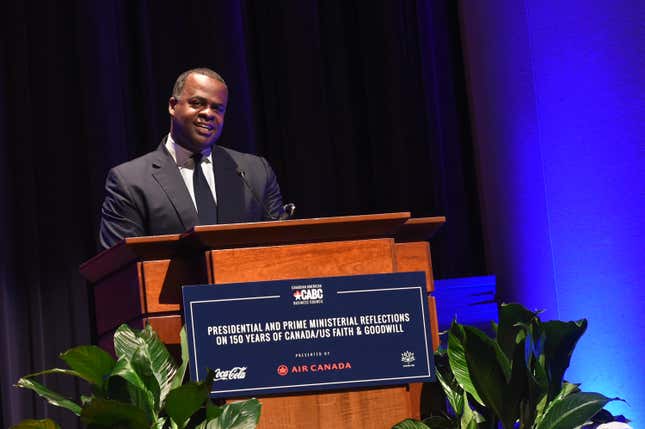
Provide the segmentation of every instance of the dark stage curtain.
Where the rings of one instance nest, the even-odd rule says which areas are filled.
[[[230,88],[230,103],[222,145],[267,156],[277,172],[285,199],[297,203],[299,217],[409,211],[415,216],[446,215],[449,221],[434,243],[435,272],[439,278],[484,273],[479,218],[456,9],[451,0],[352,1],[348,0],[238,1],[78,1],[4,2],[0,63],[1,212],[0,393],[2,401],[2,428],[28,417],[51,416],[67,428],[78,427],[67,411],[50,408],[30,393],[10,387],[22,374],[63,364],[56,357],[61,350],[90,341],[90,316],[87,286],[78,273],[78,265],[95,253],[98,219],[105,175],[109,167],[154,149],[168,129],[167,101],[175,77],[185,69],[206,65],[222,73]],[[74,380],[60,376],[47,378],[46,383],[74,397],[80,389]]]

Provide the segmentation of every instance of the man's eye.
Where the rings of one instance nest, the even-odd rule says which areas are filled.
[[[190,100],[189,103],[192,107],[198,108],[202,108],[205,107],[206,103],[204,101],[200,100]]]

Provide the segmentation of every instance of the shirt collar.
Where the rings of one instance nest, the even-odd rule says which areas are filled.
[[[170,133],[169,133],[166,140],[165,146],[168,151],[178,166],[183,167],[188,167],[192,168],[193,164],[193,160],[192,159],[193,153],[175,142]],[[210,147],[201,152],[203,156],[202,162],[211,163],[212,161],[212,152]]]

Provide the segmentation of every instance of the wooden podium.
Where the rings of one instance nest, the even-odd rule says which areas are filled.
[[[169,348],[177,348],[182,324],[180,286],[186,284],[219,284],[315,277],[415,271],[425,271],[429,293],[433,290],[433,281],[429,239],[445,221],[444,217],[410,219],[410,212],[398,213],[205,226],[199,226],[183,234],[128,238],[84,263],[79,270],[93,286],[97,337],[100,345],[111,351],[113,331],[123,322],[138,328],[149,322]],[[397,422],[409,417],[419,418],[420,383],[401,386],[264,397],[259,428],[389,428]],[[429,308],[433,326],[432,335],[434,348],[439,345],[435,298],[429,297]]]

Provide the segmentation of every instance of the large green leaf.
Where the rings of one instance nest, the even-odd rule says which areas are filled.
[[[503,351],[510,360],[513,355],[513,351],[515,347],[517,334],[521,329],[521,325],[527,325],[536,318],[536,313],[528,310],[520,304],[502,304],[499,308],[499,323],[497,327],[497,341]]]
[[[172,381],[177,371],[177,365],[165,346],[151,327],[147,324],[143,331],[134,331],[126,325],[121,325],[115,333],[114,338],[115,351],[120,358],[122,356],[132,358],[135,352],[142,353],[149,357],[151,368],[151,372],[156,379],[160,390],[158,403],[162,404],[170,390]],[[138,351],[140,347],[144,347],[142,351]]]
[[[460,429],[460,425],[459,420],[455,419],[451,419],[447,417],[443,416],[432,416],[423,420],[424,424],[431,429]]]
[[[556,399],[563,399],[568,396],[574,393],[580,392],[579,386],[581,386],[578,384],[564,382],[561,390],[556,397]]]
[[[258,424],[261,408],[261,403],[256,399],[249,399],[249,400],[227,404],[223,406],[221,415],[215,419],[209,421],[205,428],[209,429],[254,429]]]
[[[587,329],[587,321],[585,319],[575,322],[550,321],[542,323],[546,337],[544,352],[545,352],[547,369],[550,381],[549,386],[549,399],[553,398],[560,392],[565,371],[569,366],[573,352],[578,341]]]
[[[33,390],[35,392],[40,396],[47,400],[50,404],[70,410],[77,415],[81,415],[81,409],[80,405],[37,382],[29,378],[20,378],[17,383],[16,386]]]
[[[449,331],[448,344],[447,352],[452,373],[462,389],[469,393],[479,404],[484,405],[483,401],[480,397],[472,381],[469,368],[467,363],[464,345],[466,335],[463,326],[453,321]]]
[[[398,423],[391,428],[394,429],[432,429],[429,427],[425,424],[423,422],[411,419],[407,419]]]
[[[583,424],[604,407],[609,402],[613,400],[597,393],[587,392],[572,393],[562,399],[552,401],[536,429],[569,429],[577,427]]]
[[[149,353],[149,348],[142,346],[132,355],[131,362],[132,367],[137,373],[143,382],[153,401],[152,405],[156,416],[161,406],[161,388],[160,383],[154,372],[154,365],[152,361],[152,357]]]
[[[83,379],[96,386],[103,391],[103,387],[116,362],[115,359],[102,349],[93,345],[91,346],[81,346],[70,349],[60,355],[61,359],[66,362],[69,367],[77,372]]]
[[[57,423],[50,419],[34,420],[30,419],[28,420],[24,420],[17,425],[11,426],[11,429],[60,429],[60,427]]]
[[[436,367],[436,375],[449,402],[456,415],[460,416],[463,414],[464,402],[464,391],[458,384],[454,378],[453,374],[449,370],[449,368],[441,368]]]
[[[116,427],[126,427],[130,429],[144,429],[150,427],[151,423],[143,410],[130,404],[112,400],[100,398],[96,398],[85,407],[83,409],[81,416],[81,421],[88,426],[109,428]]]
[[[505,391],[513,393],[510,395],[505,395],[506,399],[504,406],[514,417],[519,417],[522,411],[520,407],[522,402],[527,400],[530,390],[529,382],[527,374],[528,371],[524,360],[523,339],[515,348],[511,357],[511,374]],[[535,417],[532,415],[531,420]]]
[[[171,390],[181,386],[189,363],[189,354],[187,336],[185,326],[182,326],[180,333],[181,359],[181,363],[171,381],[170,386]]]
[[[467,399],[465,391],[463,395],[463,400],[464,404],[463,413],[460,420],[460,429],[478,429],[478,419],[476,413],[471,409]]]
[[[34,377],[43,375],[60,374],[74,376],[80,378],[82,378],[80,374],[73,370],[69,369],[53,368],[54,369],[45,370],[23,376],[22,378],[34,378]]]
[[[558,394],[555,399],[547,403],[547,397],[545,392],[543,403],[538,404],[534,409],[535,418],[533,423],[535,427],[539,426],[539,425],[543,418],[547,410],[548,412],[548,407],[552,406],[571,394],[580,392],[579,385],[565,382],[563,385],[562,389]]]
[[[513,423],[519,415],[519,409],[515,406],[517,397],[522,393],[510,390],[508,384],[511,374],[511,363],[501,349],[499,344],[484,334],[481,330],[468,326],[464,326],[465,339],[465,355],[473,385],[484,402],[486,406],[491,408],[500,420],[505,428],[512,428]]]
[[[135,406],[145,411],[152,421],[158,413],[156,406],[158,400],[144,380],[133,366],[133,359],[126,356],[122,355],[117,362],[112,372],[111,378],[119,377],[127,381],[127,390],[131,403]],[[112,380],[110,383],[111,386],[116,385]],[[158,384],[155,391],[158,392]],[[156,385],[156,380],[153,380]]]
[[[167,419],[168,418],[162,417],[160,418],[159,418],[152,424],[151,429],[164,429]],[[175,429],[172,425],[170,426],[174,429]]]
[[[206,402],[206,417],[208,421],[219,417],[222,413],[223,409],[220,407],[214,404],[210,400]]]
[[[186,425],[193,414],[200,409],[209,396],[210,385],[203,383],[189,383],[172,390],[167,397],[165,409],[167,414],[178,427],[183,429]]]

